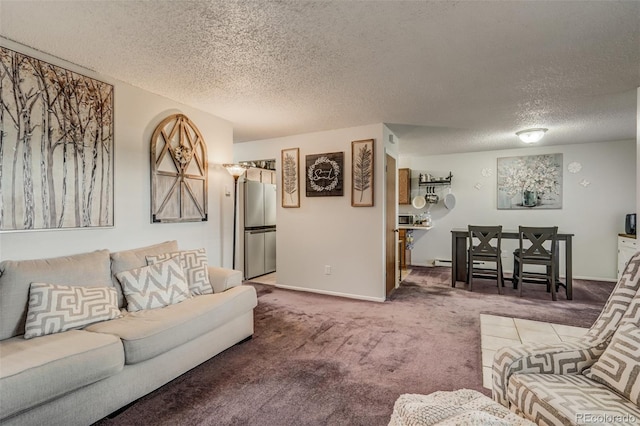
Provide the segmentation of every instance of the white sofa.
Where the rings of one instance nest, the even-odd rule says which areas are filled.
[[[112,253],[106,250],[48,259],[0,262],[0,425],[89,425],[150,392],[253,334],[253,310],[258,303],[254,287],[241,285],[241,272],[209,266],[209,278],[215,293],[192,297],[182,302],[162,308],[123,313],[122,317],[92,324],[83,328],[28,339],[24,338],[30,283],[35,282],[83,286],[113,286],[117,289],[120,308],[125,304],[119,284],[113,275],[121,271],[146,266],[146,256],[178,251],[177,242],[171,241],[152,246]]]

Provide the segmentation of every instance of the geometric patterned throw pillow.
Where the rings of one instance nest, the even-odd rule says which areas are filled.
[[[188,285],[179,261],[175,258],[171,258],[166,261],[131,270],[120,272],[115,275],[120,282],[127,302],[127,311],[132,312],[147,309],[159,308],[184,301],[190,297]]]
[[[613,336],[611,341],[596,363],[591,366],[590,370],[586,370],[583,374],[609,387],[627,398],[636,405],[640,405],[640,329],[636,324],[628,323],[620,326]]]
[[[120,317],[121,313],[118,308],[117,293],[114,287],[91,287],[58,285],[33,282],[30,286],[28,309],[24,335],[25,339],[81,328],[87,325]]]
[[[150,265],[172,258],[177,258],[179,259],[187,280],[189,286],[190,292],[193,296],[213,293],[213,289],[210,283],[208,275],[207,258],[205,248],[194,250],[188,250],[157,255],[152,255],[146,256],[147,264]]]

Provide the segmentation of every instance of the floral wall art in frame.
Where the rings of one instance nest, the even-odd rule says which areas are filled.
[[[312,197],[335,196],[343,196],[344,166],[344,152],[336,152],[338,153],[315,154],[306,156],[306,197]]]
[[[281,151],[281,171],[282,193],[282,208],[300,208],[299,173],[299,148],[293,148],[291,149],[286,149]]]
[[[0,46],[0,231],[21,231],[51,229],[114,227],[114,89],[112,85]]]
[[[352,180],[351,203],[352,207],[370,207],[374,205],[374,146],[375,144],[372,138],[367,140],[352,141]]]
[[[562,209],[562,186],[563,154],[546,154],[542,155],[497,158],[498,177],[497,182],[498,194],[497,199],[498,209]]]

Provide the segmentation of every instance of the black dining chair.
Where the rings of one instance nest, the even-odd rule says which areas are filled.
[[[557,289],[556,278],[558,271],[557,252],[557,235],[558,227],[527,227],[519,226],[519,248],[514,251],[514,262],[513,283],[519,290],[519,296],[522,297],[522,285],[525,278],[529,282],[535,282],[542,283],[547,285],[547,291],[550,290],[553,302],[557,300],[556,287]],[[536,272],[528,272],[524,271],[524,264],[535,265],[541,265],[546,267],[546,273]]]
[[[467,279],[469,291],[472,291],[474,277],[491,278],[495,277],[497,282],[499,294],[502,294],[502,289],[504,285],[504,280],[501,255],[502,226],[476,226],[468,225],[469,237]],[[474,261],[495,262],[496,266],[495,269],[483,268],[474,268]],[[473,241],[477,239],[477,244]]]

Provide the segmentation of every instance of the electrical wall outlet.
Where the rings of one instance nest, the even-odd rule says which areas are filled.
[[[324,268],[324,274],[327,275],[331,275],[332,271],[332,267],[329,265],[325,265]]]

